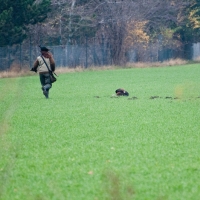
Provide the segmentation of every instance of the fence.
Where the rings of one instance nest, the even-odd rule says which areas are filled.
[[[65,67],[74,68],[78,66],[84,67],[95,66],[112,65],[113,61],[111,55],[112,48],[107,44],[97,44],[94,42],[86,42],[85,44],[67,45],[48,46],[53,54],[56,62],[56,67]],[[125,53],[127,63],[128,62],[155,62],[159,61],[161,62],[165,60],[179,58],[194,59],[200,55],[200,43],[194,44],[187,47],[183,50],[177,49],[173,49],[165,48],[156,44],[149,44],[145,49],[142,45],[135,48],[131,49]],[[31,68],[36,57],[40,54],[39,47],[28,42],[24,42],[24,43],[16,45],[4,47],[0,47],[0,70],[6,70],[16,67],[20,69],[27,67]]]
[[[64,45],[54,46],[48,46],[53,54],[57,67],[69,67],[73,68],[79,66],[86,67],[91,66],[112,65],[112,60],[110,56],[110,50],[103,46],[92,44],[88,45],[70,45],[62,46]],[[0,70],[6,70],[15,67],[22,69],[24,67],[32,67],[34,61],[39,54],[40,56],[39,47],[31,45],[24,44],[15,45],[4,47],[0,47]]]

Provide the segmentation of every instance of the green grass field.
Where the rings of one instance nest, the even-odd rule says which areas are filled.
[[[96,71],[90,71],[61,74],[51,90],[49,99],[45,99],[42,92],[38,76],[0,79],[0,200],[7,200],[131,200],[200,200],[200,97],[200,68],[198,64],[159,68],[123,69]],[[130,93],[130,97],[111,98],[116,89],[122,87]],[[159,98],[150,98],[153,96],[159,96]]]

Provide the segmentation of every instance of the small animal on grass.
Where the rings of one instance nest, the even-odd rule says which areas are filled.
[[[115,92],[117,96],[129,96],[129,93],[125,90],[121,88],[120,88],[115,91]]]

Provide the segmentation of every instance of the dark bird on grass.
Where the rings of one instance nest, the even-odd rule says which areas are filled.
[[[129,96],[129,93],[125,90],[121,88],[120,88],[115,91],[115,92],[117,96]]]

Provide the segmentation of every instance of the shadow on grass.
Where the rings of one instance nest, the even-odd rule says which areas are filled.
[[[128,184],[115,172],[110,170],[106,170],[104,173],[104,189],[106,192],[106,199],[109,200],[133,200],[134,198],[135,192],[133,188],[132,184],[128,183]]]

